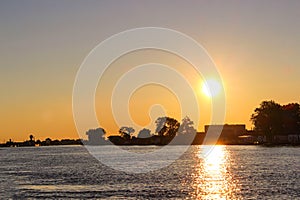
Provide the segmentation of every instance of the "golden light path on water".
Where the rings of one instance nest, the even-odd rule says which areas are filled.
[[[237,186],[237,180],[233,179],[230,170],[229,172],[231,162],[230,153],[226,150],[226,146],[217,145],[212,148],[211,152],[207,156],[203,158],[202,153],[204,147],[199,146],[198,149],[197,156],[195,157],[196,161],[195,172],[193,175],[193,184],[194,192],[192,195],[193,199],[238,199],[233,195],[239,189]]]

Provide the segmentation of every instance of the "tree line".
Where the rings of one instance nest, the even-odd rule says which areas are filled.
[[[153,144],[151,143],[160,144],[166,144],[170,142],[176,135],[180,134],[180,135],[188,133],[196,133],[196,129],[194,127],[194,122],[188,117],[183,118],[181,124],[175,119],[171,117],[166,116],[162,117],[158,117],[155,122],[156,126],[154,134],[150,132],[152,130],[144,128],[137,133],[139,134],[135,134],[135,128],[127,126],[123,126],[119,128],[118,134],[114,135],[110,135],[108,136],[106,132],[103,128],[91,129],[85,133],[89,136],[89,144],[97,144],[101,143],[101,138],[104,143],[103,139],[108,140],[115,144]]]

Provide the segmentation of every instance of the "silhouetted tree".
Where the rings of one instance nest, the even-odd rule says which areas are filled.
[[[32,141],[33,141],[34,136],[32,135],[29,136],[31,142]]]
[[[176,135],[179,128],[180,124],[176,119],[168,117],[159,117],[155,122],[157,127],[156,128],[156,132],[159,136],[163,136],[174,137]]]
[[[91,129],[86,132],[86,135],[88,135],[88,138],[89,144],[95,145],[100,144],[102,144],[106,138],[106,132],[103,128],[99,127],[101,128]]]
[[[51,145],[52,141],[50,138],[48,138],[44,141],[45,145]]]
[[[121,136],[122,137],[126,139],[130,139],[132,134],[135,132],[135,129],[131,127],[128,127],[124,126],[120,128],[119,131],[119,132]]]
[[[151,131],[149,129],[143,128],[145,129],[140,130],[137,137],[140,138],[147,138],[151,137]]]
[[[297,103],[292,103],[282,106],[283,114],[283,122],[282,122],[285,135],[286,134],[296,134],[300,133],[300,105]]]
[[[41,145],[42,141],[41,143],[41,140],[37,140],[36,143],[37,145]]]
[[[268,143],[273,141],[273,136],[279,134],[283,132],[282,118],[283,112],[280,104],[276,103],[273,101],[263,101],[260,105],[260,107],[255,109],[254,114],[252,114],[251,119],[254,125],[254,130],[259,133],[266,135]]]
[[[158,135],[162,136],[166,130],[167,127],[165,125],[166,121],[166,117],[160,117],[155,121],[156,125],[156,129],[155,131]]]
[[[194,134],[196,133],[196,129],[194,127],[194,123],[187,115],[186,117],[182,119],[182,122],[179,128],[178,132],[182,134],[186,134],[191,133],[189,134]]]

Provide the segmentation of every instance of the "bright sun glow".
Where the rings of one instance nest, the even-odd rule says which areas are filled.
[[[203,83],[202,88],[202,92],[208,97],[213,97],[219,94],[221,89],[221,86],[219,82],[213,79],[211,79],[207,80],[207,81]]]

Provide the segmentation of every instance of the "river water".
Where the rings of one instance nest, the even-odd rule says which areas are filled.
[[[50,147],[16,148],[0,148],[0,199],[45,198],[76,198],[81,199],[85,198],[102,199],[165,199],[169,198],[176,199],[300,199],[300,147],[276,147],[246,146],[215,146],[209,156],[204,158],[200,157],[201,146],[191,146],[180,158],[170,165],[161,169],[146,173],[138,174],[127,173],[110,168],[98,161],[82,146],[54,146]],[[131,146],[126,149],[142,151],[152,150],[160,147],[148,146]],[[109,155],[115,153],[109,151],[110,146],[104,147],[102,151]],[[131,166],[134,167],[147,167],[152,161],[148,160],[141,166]],[[174,149],[183,148],[182,146],[173,146]],[[161,155],[162,163],[166,155]]]

